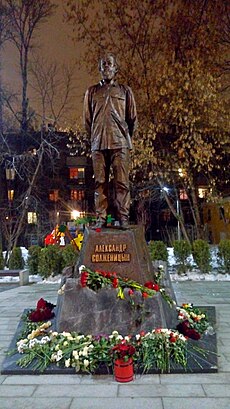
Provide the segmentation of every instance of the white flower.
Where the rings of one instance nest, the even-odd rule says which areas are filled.
[[[24,351],[27,347],[28,349],[28,341],[27,339],[23,339],[17,342],[17,348],[19,353],[24,353]]]
[[[63,346],[68,346],[69,342],[68,344],[68,341],[64,341]]]
[[[141,337],[140,334],[136,334],[136,340],[138,341],[140,338]]]
[[[88,355],[88,348],[86,345],[83,350],[81,355],[87,357]]]
[[[85,359],[83,362],[85,368],[87,368],[89,365],[89,360]]]
[[[50,331],[50,336],[55,337],[58,335],[58,332],[54,331],[55,332]]]
[[[60,345],[58,343],[55,348],[55,351],[58,351],[60,349]]]
[[[60,288],[58,291],[58,295],[63,295],[65,290],[65,284],[61,287]]]
[[[57,354],[53,353],[51,356],[51,361],[56,361],[57,359]]]
[[[30,349],[34,347],[38,342],[37,343],[37,339],[32,339],[29,341],[29,345],[28,345]]]
[[[69,337],[72,335],[68,332],[65,332],[65,331],[60,334],[63,335],[65,337]]]
[[[66,368],[70,367],[70,358],[66,360],[65,361],[65,367],[68,367]]]
[[[75,359],[79,359],[79,355],[78,351],[74,350],[72,353],[72,354],[74,358]]]
[[[47,336],[46,336],[42,337],[42,338],[40,342],[41,344],[45,344],[49,342],[50,340],[51,339]]]
[[[79,273],[81,274],[83,270],[87,269],[86,268],[85,265],[81,265],[79,268]]]
[[[75,339],[77,340],[75,341],[79,341],[84,338],[84,335],[79,335],[78,336],[77,335]]]
[[[58,350],[57,355],[56,362],[57,360],[57,362],[61,360],[63,356],[63,354],[62,350]]]

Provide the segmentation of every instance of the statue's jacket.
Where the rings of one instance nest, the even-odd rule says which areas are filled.
[[[91,140],[91,151],[99,150],[125,148],[132,149],[132,145],[131,138],[136,127],[137,119],[136,106],[133,93],[129,86],[118,84],[117,80],[108,84],[102,80],[97,84],[89,88],[86,92],[84,102],[84,113],[83,111],[84,124],[86,131]]]

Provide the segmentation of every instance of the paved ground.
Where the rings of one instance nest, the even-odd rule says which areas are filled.
[[[10,376],[0,375],[0,409],[119,409],[230,409],[230,282],[184,282],[173,285],[179,302],[192,302],[197,305],[216,305],[217,317],[217,328],[219,360],[219,374],[169,375],[155,375],[137,376],[135,380],[128,384],[120,384],[114,381],[113,376],[96,376],[64,375]],[[0,364],[4,358],[4,354],[14,333],[22,311],[26,308],[34,308],[36,302],[41,296],[52,302],[56,302],[57,284],[51,284],[47,285],[37,284],[31,286],[19,287],[0,293]]]
[[[6,291],[19,286],[19,283],[13,283],[15,284],[7,283],[0,283],[0,292]]]

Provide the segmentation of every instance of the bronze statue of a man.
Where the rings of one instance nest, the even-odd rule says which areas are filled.
[[[116,59],[113,54],[107,54],[99,60],[99,68],[102,78],[99,83],[89,88],[85,94],[83,119],[86,131],[91,140],[92,157],[95,180],[95,203],[97,218],[96,227],[102,227],[106,226],[106,222],[108,203],[108,188],[110,168],[112,167],[114,178],[114,190],[119,221],[121,228],[128,229],[128,223],[130,203],[129,176],[129,165],[130,149],[132,149],[132,144],[131,140],[137,121],[136,107],[134,97],[130,87],[118,83],[115,78],[118,69]]]

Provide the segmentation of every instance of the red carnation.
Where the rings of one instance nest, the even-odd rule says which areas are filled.
[[[118,279],[119,278],[114,278],[112,282],[112,286],[115,288],[119,287],[118,286],[118,282],[119,284]]]
[[[149,281],[145,283],[144,286],[150,289],[157,291],[161,290],[160,289],[159,285],[152,282],[153,281]]]
[[[199,340],[201,336],[200,335],[196,330],[192,329],[187,329],[186,333],[186,337],[187,336],[192,339],[197,340]]]
[[[154,284],[152,281],[149,281],[145,283],[144,286],[150,289],[152,289]]]
[[[128,293],[131,297],[134,293],[135,292],[131,289],[129,289]]]
[[[158,284],[153,284],[153,290],[158,291],[160,290],[160,288]]]
[[[81,275],[80,282],[81,280],[81,285],[82,287],[86,287],[87,286],[88,274],[89,276],[88,272],[84,271]]]
[[[148,296],[149,295],[145,292],[143,292],[142,295],[142,297],[147,298]]]
[[[46,302],[42,297],[37,303],[37,309],[45,309],[47,305],[46,306]]]

